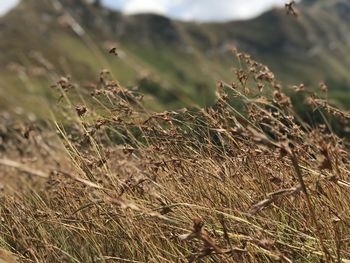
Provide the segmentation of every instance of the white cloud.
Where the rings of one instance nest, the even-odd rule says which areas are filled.
[[[140,13],[151,12],[166,15],[180,19],[190,20],[211,21],[218,21],[234,19],[240,19],[251,18],[272,7],[278,5],[282,5],[288,0],[103,0],[106,5],[116,8],[118,8],[127,13]],[[15,6],[20,0],[0,0],[0,15],[2,15]]]
[[[188,19],[211,20],[220,20],[237,19],[241,19],[250,18],[257,15],[273,6],[280,5],[284,5],[284,0],[244,0],[246,1],[238,0],[229,0],[231,1],[223,0],[193,0],[188,3],[188,7],[184,12],[179,14],[180,18]]]
[[[16,6],[18,4],[19,0],[0,0],[0,15],[3,15],[4,14],[12,8]]]
[[[144,13],[151,12],[155,13],[166,14],[168,9],[168,1],[164,0],[160,0],[156,1],[152,0],[133,0],[131,1],[127,1],[123,8],[123,11],[127,13]]]
[[[265,11],[274,6],[281,6],[288,0],[117,0],[118,4],[117,5],[121,10],[127,13],[135,13],[150,12],[159,13],[181,19],[190,20],[197,20],[204,21],[213,20],[218,21],[222,20],[239,19],[251,18]],[[115,0],[105,0],[106,5],[115,6]]]

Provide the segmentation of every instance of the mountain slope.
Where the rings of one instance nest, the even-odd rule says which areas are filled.
[[[71,75],[74,81],[88,83],[97,79],[99,70],[106,68],[111,69],[112,75],[122,83],[132,87],[137,84],[142,91],[151,94],[147,98],[149,105],[157,109],[178,107],[187,103],[209,104],[213,101],[215,82],[221,79],[230,82],[234,80],[233,67],[233,58],[229,50],[233,44],[240,50],[248,52],[275,71],[277,78],[288,84],[304,83],[311,88],[316,87],[320,81],[326,81],[329,85],[334,98],[338,98],[348,108],[350,79],[346,69],[350,67],[350,21],[347,14],[350,7],[350,2],[341,0],[325,1],[304,1],[299,7],[300,17],[296,19],[285,14],[284,10],[272,10],[253,20],[222,23],[198,23],[174,21],[168,18],[152,14],[125,16],[120,13],[89,4],[82,0],[23,0],[19,6],[0,20],[0,51],[0,77],[1,81],[0,94],[1,107],[6,108],[10,105],[22,105],[24,109],[31,109],[37,114],[41,114],[37,103],[43,103],[42,97],[54,99],[48,87],[61,76]],[[119,58],[111,56],[107,50],[112,46],[118,46]],[[152,94],[160,99],[152,98]]]

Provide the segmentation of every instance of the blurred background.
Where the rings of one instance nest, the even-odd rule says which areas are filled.
[[[19,115],[29,115],[33,118],[45,118],[49,108],[57,103],[57,96],[51,86],[62,77],[69,78],[86,94],[97,85],[101,70],[107,70],[122,85],[146,94],[144,103],[155,110],[173,109],[195,104],[202,106],[213,104],[215,97],[215,86],[218,79],[230,83],[236,81],[235,68],[241,63],[232,53],[232,49],[248,53],[255,59],[267,65],[287,90],[293,90],[293,86],[303,83],[307,91],[319,90],[320,83],[325,83],[329,90],[328,97],[331,103],[346,109],[350,109],[350,0],[303,0],[296,3],[297,16],[286,13],[285,0],[136,0],[1,0],[0,5],[0,110]],[[108,52],[115,47],[117,56]]]

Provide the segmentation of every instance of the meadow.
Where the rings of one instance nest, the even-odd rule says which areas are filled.
[[[233,83],[217,81],[215,103],[206,107],[194,106],[172,111],[155,112],[144,106],[143,95],[140,91],[127,89],[105,70],[98,75],[98,80],[89,91],[89,96],[83,96],[80,88],[69,78],[60,78],[52,87],[56,92],[59,107],[46,112],[48,121],[19,123],[3,113],[1,117],[0,137],[2,141],[0,164],[2,181],[0,207],[0,262],[339,262],[350,263],[350,173],[348,133],[350,114],[329,104],[327,100],[328,87],[323,83],[317,92],[306,91],[301,83],[286,91],[286,87],[278,83],[268,67],[256,61],[246,54],[232,50],[238,65]],[[294,108],[296,103],[305,104],[305,117],[301,116]],[[297,101],[287,96],[287,92],[297,93]]]

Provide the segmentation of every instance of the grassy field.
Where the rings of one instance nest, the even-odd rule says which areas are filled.
[[[1,115],[0,137],[2,141],[0,152],[1,179],[0,216],[0,262],[110,262],[350,262],[350,172],[348,131],[350,115],[327,104],[327,87],[322,85],[319,95],[304,91],[301,85],[292,89],[302,97],[310,121],[306,124],[295,110],[291,100],[276,82],[272,73],[263,65],[240,53],[235,53],[241,67],[236,70],[237,81],[233,83],[217,82],[215,104],[204,108],[195,105],[175,111],[153,112],[144,106],[142,93],[125,88],[106,73],[90,92],[90,96],[82,96],[82,89],[63,78],[53,87],[61,98],[57,111],[54,106],[46,114],[51,121],[38,123],[31,121],[19,123],[5,114]]]

